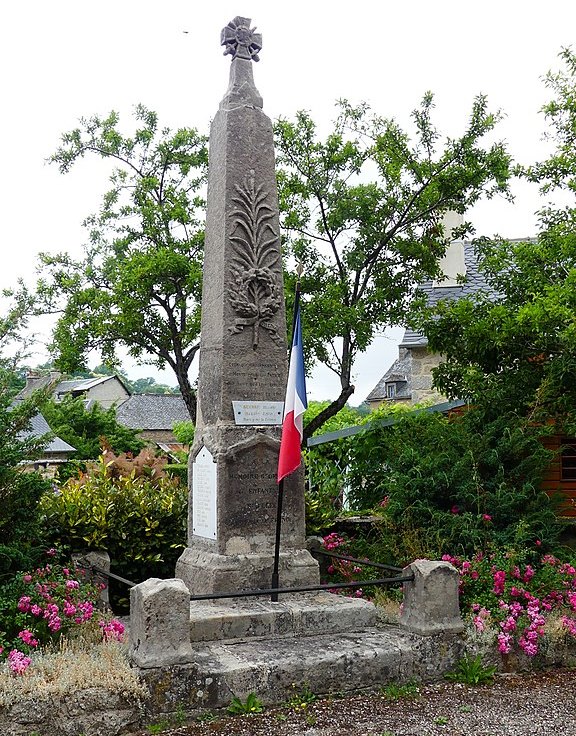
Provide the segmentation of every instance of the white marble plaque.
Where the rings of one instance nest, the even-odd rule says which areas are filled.
[[[193,534],[201,537],[217,540],[217,466],[211,454],[207,448],[203,447],[197,455],[193,463],[192,475],[193,489],[193,501],[192,518]]]
[[[271,401],[233,401],[234,416],[236,425],[282,425],[284,403],[281,401],[277,402]]]

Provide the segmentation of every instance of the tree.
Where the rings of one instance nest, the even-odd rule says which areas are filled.
[[[96,460],[101,455],[103,442],[115,453],[130,453],[136,456],[145,444],[138,436],[136,431],[117,424],[115,407],[103,409],[97,402],[87,409],[82,398],[65,397],[63,401],[46,400],[41,406],[43,416],[54,433],[75,448],[76,452],[71,457],[72,461]]]
[[[509,407],[529,418],[530,422],[544,422],[554,417],[560,430],[562,426],[571,433],[576,432],[576,210],[573,200],[562,207],[548,207],[539,213],[541,229],[536,242],[511,242],[499,239],[481,239],[476,245],[480,268],[491,290],[457,302],[440,304],[423,315],[419,326],[426,332],[431,349],[444,355],[447,360],[435,372],[435,384],[448,396],[487,401],[490,396],[503,409]],[[563,189],[573,198],[576,185],[576,156],[573,149],[576,126],[576,57],[568,50],[561,54],[566,64],[566,71],[546,76],[546,83],[556,97],[542,109],[551,126],[550,138],[555,144],[555,151],[548,159],[525,170],[524,175],[540,184],[544,194]]]
[[[438,274],[438,260],[447,246],[441,226],[442,214],[450,210],[462,213],[483,195],[507,194],[511,162],[502,143],[483,147],[483,139],[493,130],[501,115],[489,113],[485,97],[476,98],[466,130],[460,138],[448,139],[440,146],[440,135],[432,120],[433,98],[429,92],[412,115],[416,129],[414,141],[397,123],[371,114],[367,105],[353,107],[343,100],[333,131],[323,141],[319,139],[314,121],[308,113],[299,112],[294,121],[280,120],[275,127],[279,166],[279,193],[286,244],[289,295],[296,276],[289,266],[295,261],[305,266],[301,284],[305,325],[304,343],[310,359],[324,363],[340,378],[340,395],[305,427],[305,436],[310,437],[323,422],[342,408],[353,393],[352,374],[356,355],[368,347],[376,332],[386,326],[405,322],[406,315],[414,301],[414,284]],[[465,224],[459,236],[471,229]]]
[[[189,370],[199,347],[201,280],[203,237],[200,214],[204,205],[201,191],[205,181],[207,162],[206,139],[193,129],[183,128],[176,131],[159,127],[157,114],[140,105],[135,110],[136,129],[132,136],[121,133],[119,116],[113,112],[106,118],[81,119],[80,127],[63,135],[61,146],[50,159],[65,174],[84,156],[96,156],[114,163],[110,178],[111,188],[104,196],[99,212],[84,221],[90,235],[83,259],[75,260],[66,254],[40,256],[43,273],[49,272],[40,283],[38,293],[42,311],[58,312],[59,316],[54,332],[52,349],[59,369],[67,373],[84,367],[88,352],[97,348],[108,365],[118,364],[117,350],[121,345],[137,360],[164,368],[167,363],[173,370],[192,419],[196,416],[196,400],[189,376]]]

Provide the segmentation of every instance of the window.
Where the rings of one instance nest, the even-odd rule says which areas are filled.
[[[396,395],[396,383],[387,383],[386,386],[386,396],[389,400],[390,399],[394,398]]]
[[[563,447],[561,457],[561,481],[576,481],[576,438],[562,438],[561,443]]]

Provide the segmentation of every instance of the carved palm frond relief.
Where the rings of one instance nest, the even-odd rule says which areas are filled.
[[[232,211],[233,225],[230,241],[235,245],[232,261],[229,299],[234,311],[238,314],[234,326],[229,328],[231,333],[241,332],[246,326],[251,326],[253,331],[253,348],[258,347],[260,327],[264,328],[273,340],[282,342],[277,330],[269,321],[281,306],[281,287],[279,234],[274,230],[275,210],[269,203],[270,195],[262,184],[256,186],[253,171],[251,171],[242,185],[236,185],[236,195],[232,198],[236,208]]]

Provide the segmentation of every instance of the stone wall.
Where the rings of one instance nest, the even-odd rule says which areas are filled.
[[[425,401],[432,401],[439,404],[447,399],[432,387],[432,369],[437,367],[442,360],[442,356],[435,354],[429,352],[426,346],[411,347],[412,358],[411,365],[412,370],[411,379],[412,398],[411,403],[416,404]]]

